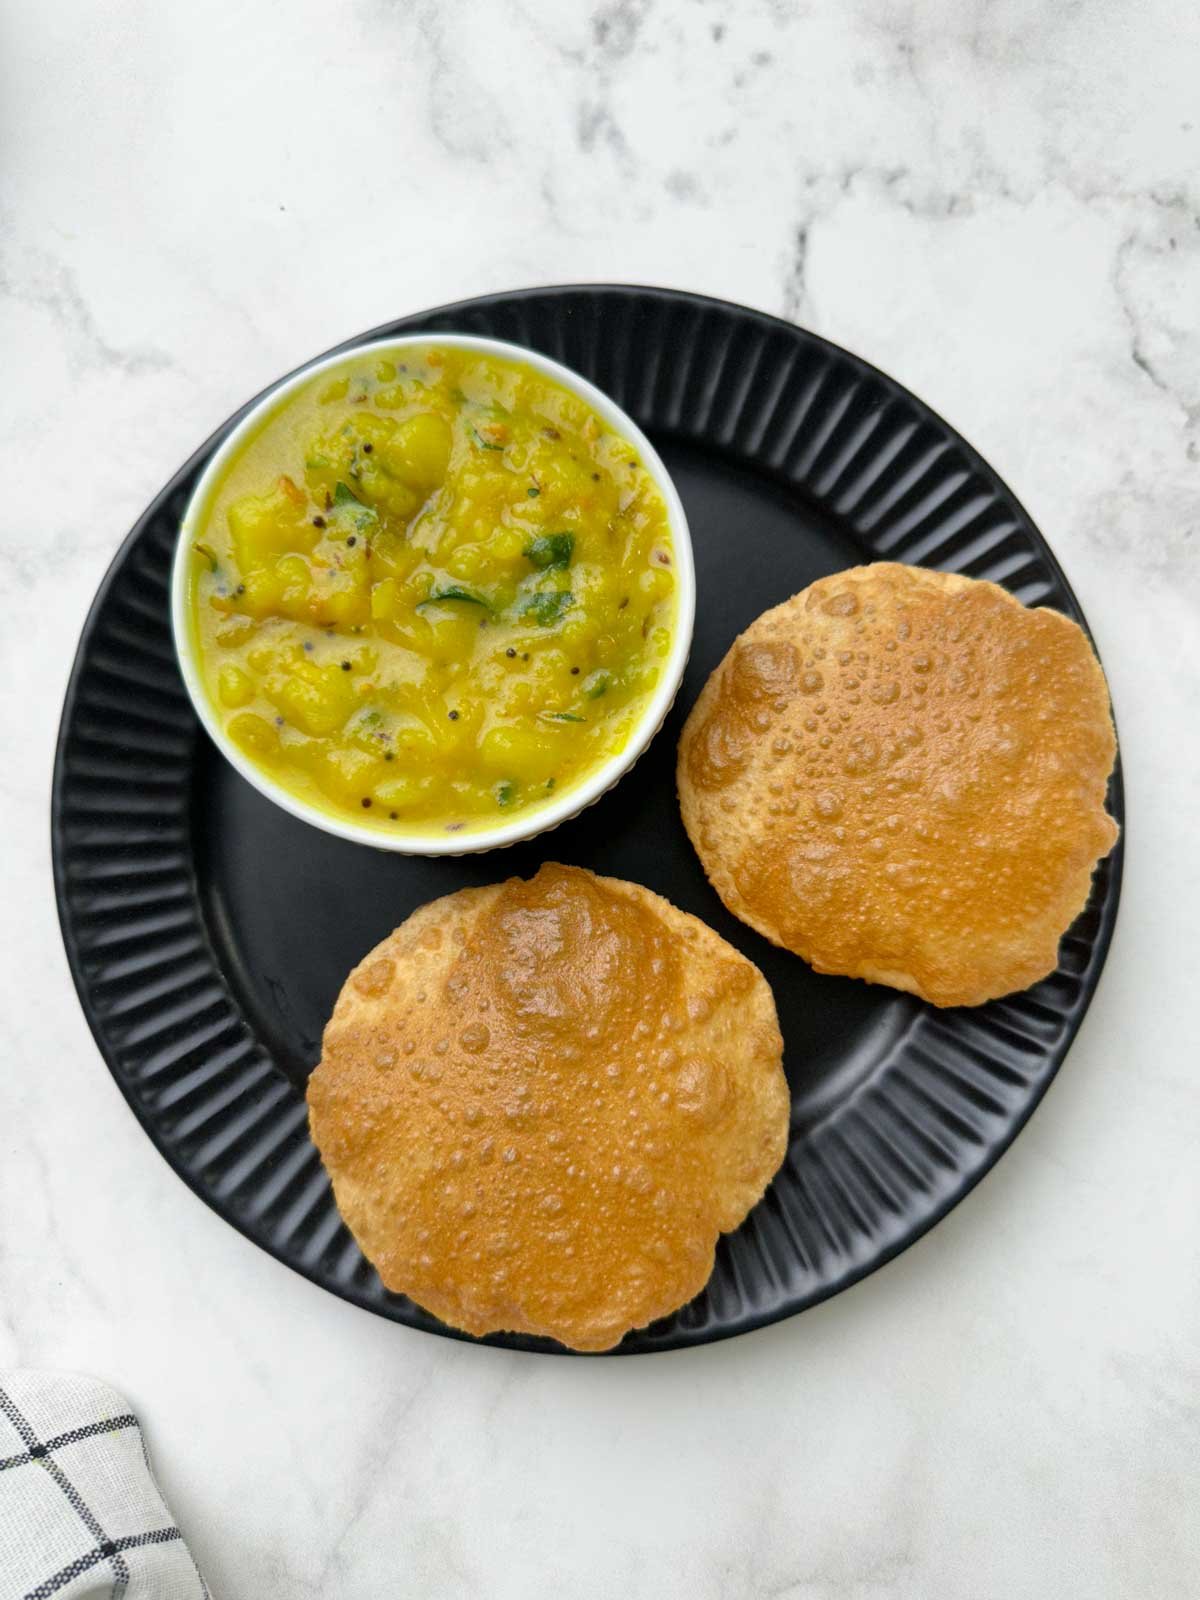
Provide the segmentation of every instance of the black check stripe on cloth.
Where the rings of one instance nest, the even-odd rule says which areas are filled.
[[[0,1375],[0,1449],[10,1448],[0,1459],[0,1600],[210,1600],[207,1588],[154,1482],[138,1419],[109,1387],[76,1375],[18,1372]]]
[[[138,1426],[136,1417],[130,1412],[122,1415],[105,1419],[61,1433],[40,1443],[36,1442],[22,1453],[0,1459],[0,1472],[10,1467],[22,1464],[31,1459],[40,1459],[57,1448],[103,1433],[108,1433],[124,1428]],[[0,1408],[8,1414],[4,1401],[0,1399]]]
[[[103,1560],[111,1560],[115,1572],[122,1571],[125,1577],[114,1580],[112,1592],[114,1596],[128,1593],[129,1571],[123,1559],[123,1551],[182,1539],[178,1528],[166,1528],[139,1535],[130,1535],[116,1541],[107,1541],[74,1561],[27,1593],[26,1600],[49,1600],[50,1596],[59,1594],[70,1581],[81,1576]]]

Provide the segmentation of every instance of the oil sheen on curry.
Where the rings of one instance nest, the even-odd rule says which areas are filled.
[[[675,615],[674,557],[665,502],[631,444],[608,428],[581,397],[518,362],[430,345],[393,360],[360,357],[292,392],[233,460],[213,491],[195,539],[189,606],[206,690],[231,740],[277,784],[326,811],[389,831],[483,829],[563,794],[619,752],[639,721],[669,653]]]

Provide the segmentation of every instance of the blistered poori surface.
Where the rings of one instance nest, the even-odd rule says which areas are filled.
[[[548,1336],[580,1349],[599,1350],[693,1298],[710,1276],[717,1234],[735,1227],[762,1194],[785,1154],[790,1109],[774,1002],[759,971],[708,928],[642,887],[549,864],[532,879],[456,893],[420,909],[364,959],[345,984],[325,1033],[323,1056],[308,1085],[311,1126],[344,1218],[384,1281],[454,1326],[476,1334],[505,1330]]]
[[[1115,759],[1115,740],[1104,676],[1083,630],[1056,611],[1028,609],[993,583],[882,562],[825,578],[757,619],[738,639],[703,689],[680,738],[678,777],[683,819],[711,882],[733,913],[822,972],[852,975],[911,991],[941,1005],[975,1004],[1028,986],[1055,969],[1060,938],[1085,904],[1095,863],[1114,845],[1118,829],[1105,810],[1106,783]]]

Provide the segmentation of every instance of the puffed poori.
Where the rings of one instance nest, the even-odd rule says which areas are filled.
[[[1052,609],[1029,609],[992,582],[881,562],[826,577],[758,618],[735,642],[704,688],[681,734],[677,775],[683,820],[709,878],[729,909],[773,942],[795,952],[821,972],[854,976],[914,993],[939,1006],[971,1005],[1027,987],[1056,968],[1059,940],[1086,903],[1094,866],[1114,845],[1118,829],[1105,810],[1106,785],[1116,754],[1106,681],[1087,637],[1075,623]]]
[[[735,1228],[763,1193],[786,1153],[790,1105],[774,1001],[760,971],[702,923],[641,886],[560,865],[545,865],[533,879],[459,891],[417,910],[352,971],[336,1004],[307,1093],[312,1134],[330,1175],[340,1213],[389,1289],[404,1293],[447,1323],[476,1335],[504,1329],[553,1338],[579,1350],[602,1350],[695,1297],[710,1276],[718,1233]]]

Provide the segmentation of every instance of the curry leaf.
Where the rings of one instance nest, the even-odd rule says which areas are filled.
[[[361,502],[344,482],[340,481],[336,485],[333,497],[333,508],[336,513],[346,512],[357,532],[364,532],[373,527],[378,521],[378,513],[371,507]]]
[[[530,618],[542,626],[549,626],[560,620],[564,611],[574,603],[574,595],[568,591],[545,591],[528,596],[521,608],[521,615]]]
[[[548,570],[567,567],[572,559],[574,543],[573,533],[563,531],[551,533],[537,538],[524,548],[523,554],[537,569]]]
[[[430,604],[456,601],[475,605],[488,609],[488,602],[481,596],[459,585],[452,585],[433,590],[426,599],[418,603],[417,610]]]

